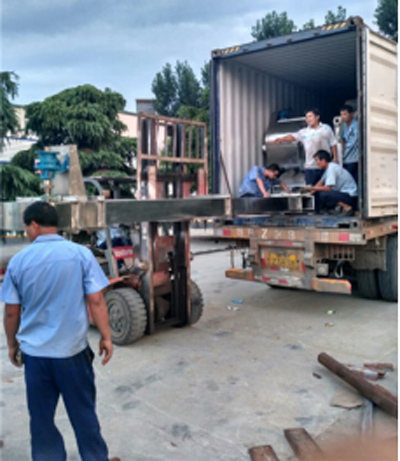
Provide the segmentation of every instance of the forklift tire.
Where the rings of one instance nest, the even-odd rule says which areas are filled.
[[[108,309],[112,340],[113,344],[124,345],[135,342],[143,336],[145,331],[147,320],[147,316],[145,304],[139,293],[132,288],[119,288],[108,291],[105,295],[105,298]]]
[[[204,303],[202,294],[200,289],[196,283],[191,279],[191,315],[189,320],[188,325],[192,325],[198,322],[202,315],[203,311]]]
[[[397,235],[392,235],[387,238],[386,255],[386,265],[387,269],[386,271],[378,270],[378,283],[382,297],[386,301],[393,302],[397,302],[398,298],[398,239]]]
[[[180,323],[175,325],[175,327],[180,328],[197,323],[202,316],[204,304],[202,294],[200,289],[196,283],[192,279],[191,282],[191,313],[189,321],[186,323]]]
[[[356,274],[358,289],[358,293],[361,297],[369,299],[380,299],[381,297],[378,282],[377,270],[357,270]]]

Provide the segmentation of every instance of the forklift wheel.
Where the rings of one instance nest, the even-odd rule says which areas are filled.
[[[146,326],[147,318],[145,303],[139,293],[131,288],[118,288],[107,292],[105,296],[109,314],[112,339],[113,343],[119,345],[123,345],[131,343],[141,338],[144,334]]]
[[[200,289],[196,283],[191,279],[191,315],[188,324],[191,325],[195,324],[201,318],[203,311],[204,302],[203,301],[203,297]]]
[[[174,326],[180,328],[188,325],[192,325],[199,321],[202,315],[204,303],[201,291],[197,284],[191,279],[191,313],[189,321],[186,323],[181,323]]]

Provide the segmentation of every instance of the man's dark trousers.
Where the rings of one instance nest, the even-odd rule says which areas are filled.
[[[358,162],[353,162],[355,163],[344,163],[343,166],[352,176],[358,186]]]
[[[54,423],[54,419],[56,408],[60,395],[63,397],[64,403],[77,440],[80,455],[83,461],[108,461],[108,449],[101,435],[99,423],[95,411],[95,390],[94,373],[92,365],[93,353],[89,347],[80,353],[69,358],[43,358],[25,355],[25,375],[30,422],[32,450],[32,457],[34,461],[66,461],[66,453],[62,436]]]
[[[306,185],[316,185],[321,179],[323,175],[324,171],[325,170],[319,169],[305,169],[304,174],[305,172],[305,181]]]
[[[356,202],[357,197],[353,197],[346,193],[341,192],[332,190],[328,191],[317,192],[315,195],[315,207],[316,211],[320,211],[324,209],[332,209],[336,207],[339,202],[342,202],[355,208]]]

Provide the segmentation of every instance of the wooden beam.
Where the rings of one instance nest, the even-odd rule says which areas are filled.
[[[271,445],[268,445],[264,446],[259,446],[249,449],[249,453],[251,460],[252,461],[279,461],[279,460],[274,450]]]
[[[318,457],[322,457],[323,453],[321,449],[311,437],[307,431],[303,428],[292,428],[290,429],[285,429],[284,434],[288,442],[296,455],[300,461],[310,461],[314,460]]]

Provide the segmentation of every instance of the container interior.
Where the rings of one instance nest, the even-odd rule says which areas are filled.
[[[329,124],[334,129],[333,119],[339,115],[341,105],[350,102],[357,110],[357,62],[356,29],[340,32],[340,33],[314,37],[303,41],[295,41],[276,46],[268,41],[262,42],[264,46],[253,52],[254,44],[248,44],[248,52],[220,58],[216,66],[217,98],[218,103],[216,131],[217,144],[226,175],[219,173],[220,193],[227,193],[231,190],[236,195],[243,177],[253,165],[261,165],[265,159],[262,148],[265,135],[282,115],[291,118],[303,116],[305,108],[318,107],[321,112],[321,122]],[[297,177],[294,182],[301,182],[301,178]]]

